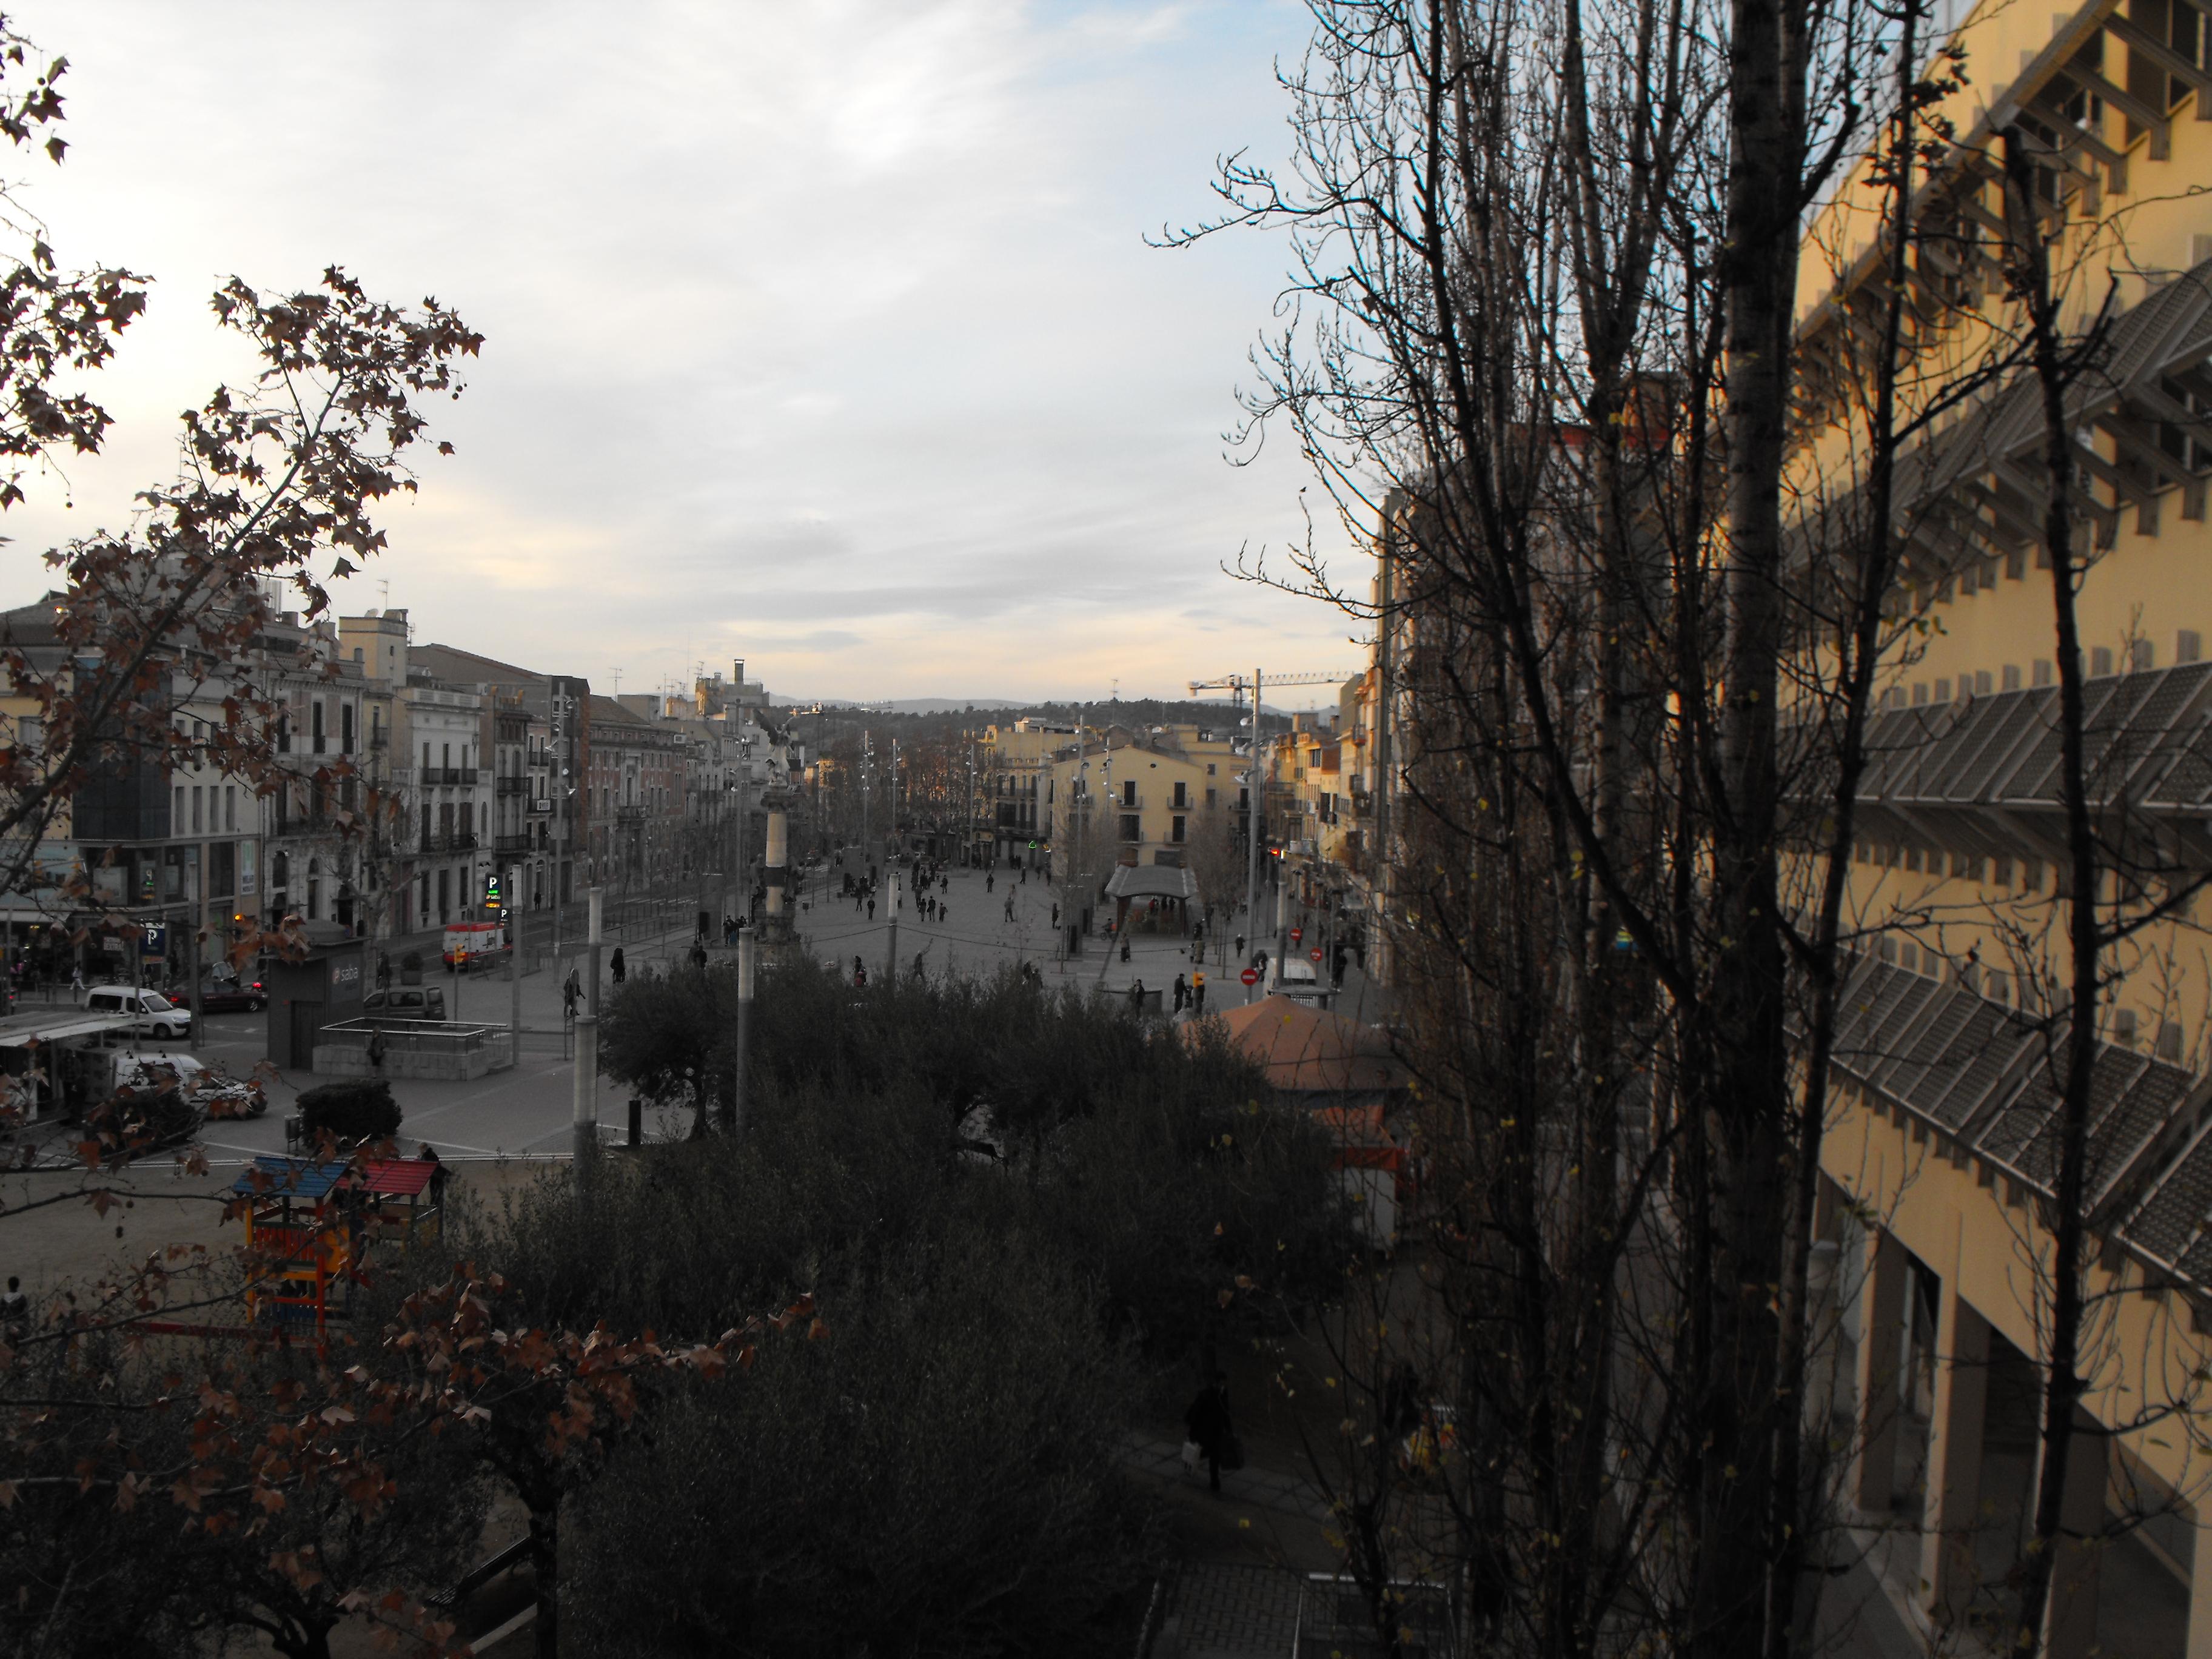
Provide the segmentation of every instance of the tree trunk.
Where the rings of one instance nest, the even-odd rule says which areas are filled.
[[[1789,1155],[1784,957],[1778,925],[1777,702],[1785,622],[1782,590],[1781,477],[1786,448],[1801,183],[1792,75],[1801,76],[1784,0],[1732,0],[1729,120],[1731,149],[1722,274],[1725,311],[1728,453],[1723,605],[1725,613],[1715,836],[1715,951],[1708,1014],[1711,1064],[1698,1104],[1714,1141],[1712,1279],[1692,1285],[1713,1302],[1711,1368],[1701,1376],[1701,1494],[1691,1651],[1740,1659],[1761,1653],[1765,1607],[1779,1329],[1774,1310],[1782,1273]]]
[[[2069,488],[2075,465],[2064,402],[2073,371],[2066,362],[2045,244],[2036,212],[2032,166],[2017,127],[2003,135],[2007,196],[2016,282],[2028,323],[2030,357],[2041,404],[2046,483],[2041,534],[2051,569],[2061,738],[2061,792],[2067,842],[2068,1008],[2053,1209],[2048,1218],[2054,1234],[2049,1353],[2045,1365],[2040,1463],[2032,1533],[2021,1573],[2021,1598],[2012,1651],[2021,1659],[2032,1659],[2041,1649],[2060,1540],[2069,1460],[2083,1385],[2078,1370],[2082,1323],[2087,1133],[2095,1054],[2100,949],[2096,911],[2100,871],[2087,792],[2083,674],[2075,605],[2076,571]]]

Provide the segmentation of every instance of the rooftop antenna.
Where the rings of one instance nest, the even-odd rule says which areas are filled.
[[[380,604],[380,612],[389,611],[389,593],[390,583],[388,579],[380,579],[379,584]]]
[[[618,697],[620,680],[623,671],[617,666],[611,671],[613,695]]]

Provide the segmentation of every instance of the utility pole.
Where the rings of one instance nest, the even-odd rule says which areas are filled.
[[[756,934],[750,924],[740,929],[738,943],[738,993],[735,1036],[735,1052],[729,1129],[733,1135],[743,1135],[747,1123],[747,1073],[750,1016],[755,996]]]
[[[896,984],[897,954],[898,911],[900,897],[898,876],[896,868],[888,869],[888,884],[887,890],[889,928],[885,976],[885,985]]]
[[[596,1096],[603,906],[602,890],[596,884],[588,891],[587,1009],[575,1022],[575,1057],[572,1110],[573,1156],[580,1170],[596,1155],[598,1140]]]
[[[502,895],[502,916],[507,935],[512,998],[510,1024],[510,1065],[519,1066],[521,1013],[522,944],[520,932],[521,912],[517,901],[522,872],[519,866],[508,871],[507,887]]]
[[[1261,673],[1256,667],[1254,673],[1250,744],[1248,750],[1247,787],[1247,882],[1244,909],[1248,921],[1249,939],[1256,939],[1258,922],[1257,909],[1257,860],[1262,786],[1260,767],[1262,695]],[[1247,988],[1247,1002],[1252,1000],[1252,989]]]

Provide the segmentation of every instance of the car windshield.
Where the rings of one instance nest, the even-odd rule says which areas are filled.
[[[173,1006],[166,998],[158,994],[148,992],[143,994],[141,1005],[143,1011],[153,1012],[168,1012]]]

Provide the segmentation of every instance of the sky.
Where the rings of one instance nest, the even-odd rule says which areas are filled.
[[[213,326],[206,295],[232,272],[265,289],[306,286],[334,261],[394,301],[434,295],[487,337],[464,399],[432,410],[455,456],[422,462],[420,497],[386,514],[392,550],[335,593],[344,612],[404,605],[418,637],[641,691],[740,659],[775,692],[806,698],[1166,696],[1231,669],[1333,672],[1360,666],[1359,624],[1326,606],[1239,583],[1223,567],[1304,537],[1304,464],[1280,435],[1240,468],[1224,441],[1288,264],[1279,234],[1243,230],[1180,252],[1147,247],[1146,234],[1204,218],[1217,155],[1284,153],[1285,103],[1273,75],[1303,49],[1308,19],[1297,0],[1079,5],[987,0],[721,0],[612,6],[477,0],[340,4],[20,0],[9,20],[45,53],[67,56],[67,162],[4,164],[64,264],[123,264],[155,279],[149,313],[89,387],[118,419],[105,454],[44,479],[0,523],[9,603],[41,591],[40,550],[128,517],[132,491],[172,471],[176,414],[246,365]],[[1319,528],[1360,589],[1368,568],[1331,520]]]

